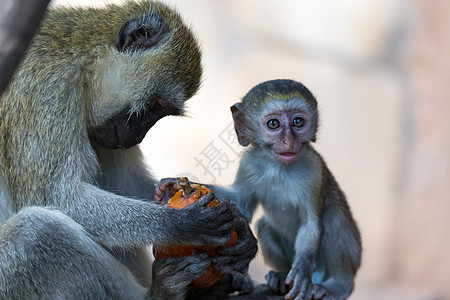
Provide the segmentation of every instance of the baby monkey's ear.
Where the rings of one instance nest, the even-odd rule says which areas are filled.
[[[244,110],[243,106],[241,102],[239,102],[230,107],[231,110],[234,122],[234,126],[237,136],[240,145],[245,147],[249,145],[250,143],[250,139],[245,123]]]
[[[169,28],[165,22],[156,14],[152,13],[151,15],[145,15],[141,17],[129,20],[122,25],[117,34],[116,42],[116,46],[119,51],[134,51],[138,49],[148,49],[158,44],[169,31]]]

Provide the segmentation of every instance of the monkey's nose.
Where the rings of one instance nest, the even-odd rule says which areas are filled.
[[[288,133],[283,137],[282,142],[283,146],[284,146],[289,149],[292,150],[294,147],[295,142],[295,138],[292,134]]]

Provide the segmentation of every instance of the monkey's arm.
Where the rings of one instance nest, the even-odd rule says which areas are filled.
[[[233,188],[222,187],[218,186],[207,186],[221,199],[230,199],[237,207],[240,213],[236,229],[239,238],[236,246],[232,247],[223,247],[218,249],[217,252],[221,255],[216,258],[215,262],[219,264],[219,269],[224,272],[235,271],[246,273],[250,262],[253,259],[257,252],[257,241],[250,229],[249,224],[251,221],[254,210],[256,206],[256,202],[245,187],[236,188],[238,187],[234,184]]]
[[[255,210],[257,202],[251,196],[249,192],[242,185],[242,187],[235,184],[233,187],[228,187],[218,186],[214,185],[208,186],[216,195],[220,199],[230,199],[230,201],[236,205],[242,215],[250,222],[251,222],[254,210]]]
[[[312,211],[307,211],[306,219],[303,225],[299,229],[295,241],[295,257],[291,269],[286,278],[286,284],[293,284],[290,292],[286,295],[286,299],[306,299],[310,294],[312,287],[311,276],[315,266],[315,257],[320,241],[321,229],[318,218]]]
[[[93,238],[106,247],[111,248],[117,247],[128,248],[152,244],[184,244],[209,245],[226,244],[229,238],[229,233],[234,224],[234,211],[226,201],[210,208],[205,206],[214,198],[206,196],[193,205],[180,210],[176,210],[151,202],[146,202],[123,197],[106,191],[87,183],[80,183],[76,188],[68,189],[77,191],[77,195],[71,195],[74,199],[61,207],[67,214],[84,227]]]

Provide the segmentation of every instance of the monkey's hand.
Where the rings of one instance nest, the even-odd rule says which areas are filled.
[[[306,272],[302,269],[302,265],[294,262],[293,267],[288,274],[285,282],[288,286],[292,284],[292,287],[288,294],[286,294],[285,299],[290,300],[294,299],[297,300],[303,300],[310,299],[312,288],[311,276]]]
[[[309,299],[316,300],[336,300],[339,299],[335,297],[328,292],[326,288],[321,285],[317,284],[313,284],[311,295],[311,298]]]
[[[206,253],[202,253],[200,254],[195,254],[184,257],[167,257],[169,258],[154,261],[153,266],[153,277],[151,291],[152,299],[184,299],[184,295],[188,288],[188,285],[195,279],[201,276],[205,272],[207,267],[211,264]]]
[[[270,270],[265,276],[265,280],[266,278],[267,285],[272,292],[278,295],[285,295],[288,291],[289,289],[288,284],[287,286],[285,282],[287,275],[287,273],[283,272],[277,272]]]
[[[230,274],[232,279],[231,286],[233,290],[234,291],[238,291],[247,294],[253,291],[254,289],[254,285],[250,277],[246,274],[244,274],[236,272],[231,272]]]
[[[206,206],[216,198],[213,192],[203,196],[197,201],[181,209],[166,208],[173,211],[169,224],[175,227],[169,231],[176,235],[178,242],[185,245],[223,246],[230,240],[231,234],[231,230],[235,227],[237,210],[235,206],[231,204],[229,200],[220,201],[217,205],[210,207]]]
[[[238,237],[236,245],[228,247],[220,247],[216,249],[217,255],[213,256],[213,265],[220,271],[224,273],[235,271],[242,273],[247,273],[250,261],[255,257],[258,249],[257,245],[257,241],[250,228],[247,219],[240,214],[237,210],[234,211],[237,222],[235,229]]]
[[[164,178],[160,180],[160,182],[156,185],[155,190],[155,196],[154,200],[156,201],[160,201],[164,203],[170,198],[174,196],[177,191],[181,189],[181,187],[178,183],[179,178]]]

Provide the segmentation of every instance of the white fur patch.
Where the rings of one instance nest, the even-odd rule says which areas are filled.
[[[157,51],[163,51],[148,49],[145,51],[139,51],[131,53],[125,52],[120,52],[113,48],[103,48],[99,50],[98,60],[95,62],[94,77],[91,83],[93,88],[91,93],[92,103],[91,123],[95,126],[101,124],[110,117],[128,107],[130,115],[143,113],[146,108],[148,97],[152,96],[152,93],[158,93],[178,103],[181,107],[186,97],[182,86],[178,83],[166,81],[163,87],[157,80],[160,80],[159,70],[153,70],[154,66],[150,57],[157,55]]]
[[[259,157],[252,155],[259,150],[252,148],[244,154],[242,159],[246,162],[240,164],[245,167],[245,171],[249,176],[249,180],[250,188],[255,191],[255,196],[263,208],[267,219],[283,235],[290,238],[295,238],[299,227],[312,219],[318,221],[317,211],[313,211],[317,206],[310,203],[316,203],[317,189],[320,183],[321,169],[321,165],[319,160],[314,152],[305,148],[299,159],[295,164],[288,166],[283,165],[273,160],[268,160],[263,157]]]

